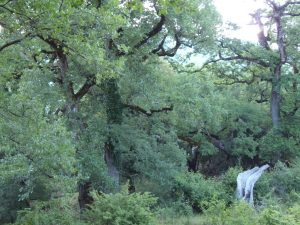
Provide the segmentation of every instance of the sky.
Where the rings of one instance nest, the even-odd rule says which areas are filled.
[[[224,23],[223,28],[226,29],[226,22],[234,23],[240,27],[240,29],[235,31],[230,31],[228,30],[224,32],[225,36],[232,38],[236,38],[254,43],[258,43],[257,34],[259,31],[257,25],[251,25],[252,20],[249,14],[255,12],[257,9],[265,7],[265,0],[213,0],[218,11],[221,14],[223,22]],[[206,57],[199,55],[194,55],[189,59],[189,63],[201,64],[206,61]],[[182,50],[179,54],[186,55],[186,50]]]
[[[233,32],[226,32],[226,36],[233,37],[241,39],[245,41],[257,42],[257,38],[258,28],[254,25],[250,25],[251,21],[251,16],[248,14],[255,12],[259,8],[261,8],[264,4],[264,0],[214,0],[217,9],[222,17],[224,22],[229,21],[234,23],[238,25],[241,29],[237,31]]]

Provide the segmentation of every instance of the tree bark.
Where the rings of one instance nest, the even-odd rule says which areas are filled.
[[[103,86],[103,88],[106,94],[106,98],[105,103],[107,118],[107,123],[110,127],[110,125],[119,124],[119,126],[122,122],[123,105],[121,99],[117,82],[117,80],[113,78],[110,78]],[[120,181],[120,173],[117,167],[116,157],[114,153],[114,147],[112,139],[113,139],[112,135],[108,134],[107,140],[105,144],[105,161],[107,166],[108,172],[108,176],[112,178],[114,180],[117,187],[115,188],[119,189]]]
[[[281,89],[280,80],[282,71],[282,67],[286,62],[286,52],[284,40],[284,33],[282,25],[282,21],[283,12],[285,8],[279,6],[274,3],[271,5],[273,6],[274,18],[276,26],[277,37],[276,38],[276,42],[278,46],[279,54],[279,61],[276,65],[274,71],[272,86],[271,106],[271,110],[273,126],[276,129],[280,128],[280,107]]]
[[[282,19],[284,11],[286,6],[281,6],[274,2],[270,0],[269,3],[272,8],[273,12],[273,17],[275,22],[276,30],[276,42],[278,47],[279,55],[279,60],[276,62],[270,63],[270,69],[273,74],[271,99],[270,108],[271,115],[273,127],[277,130],[280,128],[280,119],[281,121],[280,112],[281,90],[280,80],[282,72],[282,67],[286,62],[286,47],[284,41],[284,31],[282,25]],[[260,31],[258,35],[258,39],[261,46],[266,50],[271,51],[271,49],[268,43],[268,39],[265,35],[264,28],[261,18],[260,11],[258,11],[252,16],[255,20],[259,27]]]
[[[120,173],[118,169],[115,164],[115,158],[112,153],[113,151],[113,146],[109,140],[106,144],[105,142],[104,158],[107,168],[109,178],[110,177],[111,177],[118,189],[118,188],[120,184]]]
[[[83,181],[83,182],[79,184],[79,190],[78,201],[80,209],[82,210],[86,208],[87,208],[87,206],[93,202],[93,198],[90,195],[90,190],[92,186],[92,183],[89,181]]]
[[[275,69],[274,74],[272,85],[271,105],[271,113],[273,128],[278,129],[280,126],[280,100],[281,96],[280,91],[280,84],[281,68],[281,64],[277,65]]]

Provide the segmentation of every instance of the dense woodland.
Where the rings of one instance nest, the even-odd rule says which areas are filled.
[[[223,35],[225,31],[238,29],[234,24],[222,25],[222,19],[211,0],[0,0],[0,224],[40,225],[63,224],[135,225],[158,224],[255,225],[300,224],[300,91],[300,2],[295,0],[265,0],[265,6],[252,13],[252,22],[259,30],[257,43],[248,42]],[[241,171],[268,163],[270,167],[255,185],[255,205],[249,206],[235,197],[237,176]],[[199,63],[191,63],[190,57],[198,59]]]

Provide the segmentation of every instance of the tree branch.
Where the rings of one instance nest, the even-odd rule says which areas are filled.
[[[0,5],[0,7],[4,7],[13,0],[9,0],[5,3]]]
[[[195,146],[200,147],[201,143],[197,141],[193,140],[193,138],[188,136],[180,135],[178,135],[177,138],[192,145],[193,146]]]
[[[22,16],[30,20],[31,20],[33,19],[28,16],[24,14],[22,14],[7,7],[6,6],[8,3],[12,1],[13,0],[9,0],[4,4],[0,5],[0,8],[2,8],[6,10],[12,14],[16,14],[17,15]]]
[[[295,17],[300,16],[300,13],[285,13],[281,14],[284,16],[288,16]]]
[[[288,1],[283,5],[280,7],[283,9],[290,5],[300,5],[300,1],[296,1],[292,2]]]
[[[155,25],[151,31],[146,34],[144,39],[139,42],[139,43],[134,46],[135,49],[137,49],[141,47],[142,45],[146,44],[149,40],[150,39],[156,35],[162,30],[163,26],[165,23],[166,17],[163,15],[160,16],[160,21]]]
[[[267,50],[269,50],[271,49],[268,43],[268,39],[265,35],[265,31],[264,30],[265,28],[263,22],[262,24],[261,15],[261,11],[257,10],[254,14],[250,14],[255,21],[258,26],[259,30],[259,33],[257,34],[259,43],[261,46]],[[275,6],[272,7],[276,7],[276,4]]]
[[[173,105],[172,105],[169,107],[164,107],[160,109],[151,109],[148,111],[140,107],[141,106],[126,104],[127,103],[123,103],[123,107],[128,108],[133,111],[144,114],[145,115],[149,117],[153,115],[155,113],[164,112],[168,112],[173,110]]]
[[[211,134],[209,132],[205,131],[201,131],[200,133],[205,136],[208,141],[216,148],[228,155],[230,155],[230,154],[226,148],[225,149],[225,145],[223,142],[217,135]],[[196,141],[191,137],[186,135],[177,135],[178,139],[179,139],[195,146],[196,146],[200,147],[201,143],[202,142]],[[196,134],[198,132],[197,130]]]
[[[227,149],[226,150],[225,145],[221,139],[217,135],[211,134],[210,133],[206,131],[202,131],[201,133],[205,136],[206,136],[206,137],[214,146],[215,147],[220,150],[229,155],[229,153]]]
[[[182,43],[181,44],[180,37],[179,32],[174,34],[175,42],[176,42],[174,47],[170,49],[166,50],[164,49],[164,45],[163,47],[166,37],[166,35],[160,43],[158,47],[152,51],[153,54],[153,52],[159,56],[167,56],[171,57],[175,56],[175,55],[177,51],[180,47]]]
[[[31,35],[31,33],[27,33],[24,37],[11,41],[6,43],[0,47],[0,52],[6,48],[19,43],[25,39],[29,36]]]
[[[59,8],[59,12],[61,12],[64,2],[64,0],[61,0],[61,2]]]
[[[163,39],[162,40],[159,44],[157,48],[153,49],[151,53],[156,54],[162,49],[163,49],[163,46],[167,37],[167,35],[164,35]]]
[[[84,84],[80,89],[74,96],[74,97],[76,100],[77,101],[81,99],[89,90],[90,88],[96,84],[96,77],[94,76],[90,76],[92,77],[87,78],[85,83]]]
[[[236,55],[234,56],[226,57],[222,56],[222,54],[220,50],[218,53],[219,58],[217,59],[210,60],[203,64],[203,67],[209,64],[214,63],[220,61],[227,61],[240,60],[244,60],[246,61],[255,63],[264,67],[269,67],[269,63],[266,62],[262,60],[255,58],[254,58],[247,56],[242,56],[242,55],[235,52]]]

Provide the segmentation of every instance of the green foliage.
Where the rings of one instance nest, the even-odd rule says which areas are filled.
[[[185,201],[181,198],[177,198],[179,199],[174,200],[165,207],[161,206],[157,212],[157,216],[159,219],[160,220],[168,220],[171,218],[175,221],[181,217],[183,216],[185,217],[192,216],[193,214],[193,209],[189,203],[190,202]]]
[[[0,183],[0,199],[3,204],[0,211],[0,215],[1,221],[14,220],[15,216],[15,211],[27,205],[29,200],[34,199],[45,200],[49,199],[52,193],[73,191],[75,187],[75,169],[74,165],[75,161],[75,152],[74,147],[71,141],[71,136],[65,126],[65,120],[60,118],[49,118],[47,115],[58,103],[53,103],[53,99],[49,96],[45,101],[45,96],[53,93],[52,97],[59,95],[55,86],[52,91],[47,90],[49,74],[46,71],[44,79],[38,79],[39,74],[31,71],[24,71],[22,78],[12,87],[11,91],[5,92],[0,107],[0,112],[2,116],[0,119],[0,130],[1,134],[0,141],[0,174],[1,178]]]
[[[286,215],[279,211],[275,209],[269,208],[270,209],[266,209],[262,212],[261,219],[258,221],[262,224],[275,225],[283,225],[296,224],[291,215]]]
[[[282,125],[280,134],[273,132],[268,104],[272,90],[272,69],[278,58],[278,52],[272,49],[268,50],[253,43],[246,43],[237,39],[223,38],[217,32],[220,19],[211,0],[124,0],[51,0],[21,0],[17,1],[1,1],[0,8],[0,129],[0,222],[13,222],[18,211],[30,206],[19,214],[17,224],[80,224],[78,209],[70,208],[70,202],[61,199],[53,200],[54,196],[74,193],[77,184],[89,180],[93,189],[107,194],[92,194],[95,200],[90,210],[84,211],[86,223],[123,224],[149,224],[153,222],[153,214],[150,209],[156,200],[151,195],[137,193],[130,195],[126,192],[109,194],[119,189],[119,185],[109,174],[109,163],[106,154],[112,155],[112,163],[120,176],[121,184],[128,179],[137,191],[150,191],[159,197],[159,203],[166,207],[161,214],[190,216],[193,209],[197,211],[207,209],[205,215],[211,216],[211,223],[224,224],[293,223],[298,219],[295,214],[298,206],[286,211],[270,208],[260,214],[242,204],[235,203],[228,208],[234,196],[237,175],[241,169],[233,166],[219,178],[209,178],[199,173],[204,171],[208,174],[220,174],[231,166],[239,165],[248,167],[267,162],[274,163],[281,160],[288,164],[299,155],[299,78],[297,70],[299,58],[299,28],[297,19],[283,20],[288,64],[282,65],[281,88],[281,101]],[[267,201],[280,201],[290,205],[300,191],[299,161],[287,166],[279,162],[274,170],[259,180],[255,189],[255,197],[263,209]],[[244,58],[237,61],[232,60],[209,64],[199,72],[187,73],[177,73],[176,69],[190,70],[195,68],[179,64],[194,53],[200,53],[202,58],[211,57],[217,62],[219,57]],[[204,170],[193,173],[187,172],[187,159],[198,164],[192,170]],[[270,45],[276,41],[270,31]],[[286,8],[297,11],[298,6]],[[222,163],[213,162],[221,159]]]
[[[98,115],[94,115],[96,116],[87,121],[88,127],[83,135],[81,135],[78,141],[78,151],[77,153],[79,177],[80,181],[84,181],[88,180],[92,181],[92,188],[99,191],[107,193],[116,191],[116,185],[111,177],[106,174],[108,173],[104,158],[104,153],[102,149],[104,148],[106,135],[106,127],[105,121],[100,117],[99,119]]]
[[[202,210],[202,203],[210,200],[215,199],[225,198],[225,194],[222,185],[214,179],[210,178],[205,179],[201,174],[187,172],[181,174],[177,176],[175,180],[174,193],[174,198],[181,198],[191,206],[192,206],[194,210],[198,211]]]
[[[168,127],[162,123],[159,118],[155,117],[151,118],[146,118],[142,116],[132,117],[124,117],[122,125],[114,125],[110,131],[114,141],[114,153],[116,156],[119,168],[123,173],[124,180],[131,178],[134,179],[137,184],[137,188],[141,191],[150,191],[163,199],[167,199],[170,195],[171,190],[174,182],[174,178],[178,173],[186,170],[186,156],[184,150],[179,147],[177,141],[177,137],[174,131],[170,131]],[[141,184],[142,181],[146,184]]]
[[[95,192],[93,194],[94,201],[92,205],[90,205],[90,209],[85,211],[85,219],[88,224],[108,225],[112,224],[117,225],[148,225],[153,224],[154,219],[154,215],[152,211],[151,212],[151,208],[156,202],[158,200],[149,193],[138,193],[130,194],[124,189],[122,192],[114,194],[99,194]],[[129,187],[125,187],[126,189]]]
[[[79,210],[76,201],[77,199],[73,197],[65,197],[58,199],[53,199],[49,201],[45,202],[32,202],[33,206],[29,209],[26,209],[19,212],[17,220],[15,224],[22,225],[39,225],[43,224],[52,225],[82,225],[86,223],[80,221],[79,216]]]
[[[248,225],[258,225],[258,219],[257,212],[252,208],[247,205],[249,204],[243,203],[235,203],[227,209],[225,202],[221,201],[213,201],[209,203],[208,204],[208,208],[205,212],[206,216],[206,221],[208,221],[204,224],[211,225],[241,225],[239,224]]]
[[[300,180],[299,173],[300,175],[299,158],[292,163],[290,167],[288,167],[282,163],[277,163],[274,170],[271,175],[270,180],[270,186],[274,188],[274,192],[281,198],[285,200],[288,200],[293,202],[295,200],[289,198],[292,197],[294,191],[295,192],[300,193]]]
[[[222,184],[223,190],[229,198],[230,199],[224,199],[228,202],[235,199],[237,183],[237,177],[239,173],[243,171],[242,168],[238,167],[231,167],[220,177],[220,181]]]
[[[270,206],[270,208],[266,208],[262,211],[258,212],[247,204],[243,202],[237,202],[228,208],[226,208],[224,202],[215,201],[208,203],[209,207],[204,214],[205,222],[199,224],[214,225],[238,225],[242,224],[249,225],[291,225],[291,224],[295,225],[300,224],[298,213],[296,210],[299,209],[299,205],[296,205],[286,210],[286,209],[273,206]]]
[[[275,162],[280,158],[283,160],[290,160],[294,159],[299,156],[299,147],[297,141],[294,137],[285,137],[276,135],[272,130],[260,140],[260,149],[259,156],[264,159],[266,160]]]
[[[7,179],[1,179],[0,182],[0,197],[1,201],[0,210],[0,222],[1,224],[7,222],[12,222],[16,219],[17,211],[23,208],[27,205],[25,201],[20,201],[18,195],[19,197],[19,191],[21,187],[21,186],[19,182],[21,181],[19,180],[14,177],[15,178]]]

